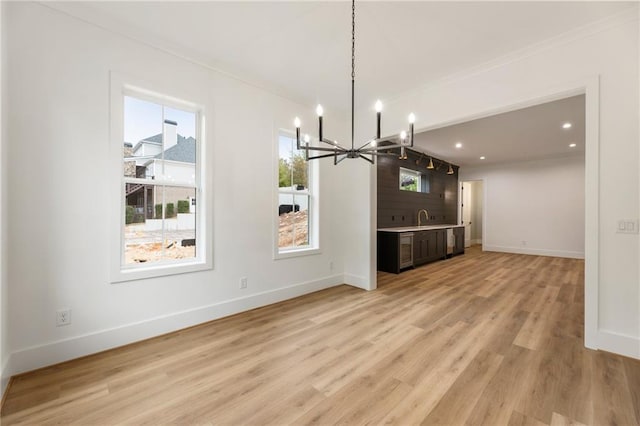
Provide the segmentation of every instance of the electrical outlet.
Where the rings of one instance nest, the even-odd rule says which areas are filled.
[[[69,309],[61,309],[56,312],[56,326],[60,327],[61,326],[65,326],[71,324],[71,310]]]
[[[240,286],[239,284],[240,289],[244,289],[247,288],[248,281],[247,277],[241,277],[240,280]]]
[[[329,267],[330,271],[333,271],[334,267],[333,261],[330,261],[329,263]]]
[[[522,242],[522,246],[526,246],[527,245],[527,241],[523,240]]]

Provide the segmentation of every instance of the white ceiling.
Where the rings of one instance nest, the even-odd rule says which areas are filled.
[[[547,103],[424,132],[415,135],[414,143],[418,150],[463,167],[469,167],[508,162],[513,162],[576,155],[584,155],[585,147],[585,95],[580,95]],[[563,124],[569,122],[572,126],[568,129],[563,129]],[[456,143],[462,143],[462,148],[456,148]],[[569,147],[572,143],[576,144],[575,148]],[[479,160],[482,155],[485,159]]]
[[[191,59],[302,102],[312,104],[321,103],[334,114],[346,113],[350,105],[351,2],[184,2],[81,2],[48,2],[44,4],[116,32]],[[458,72],[463,71],[618,13],[624,13],[635,4],[628,2],[417,2],[381,1],[356,3],[356,108],[372,106],[376,99],[389,100],[405,92]],[[465,166],[550,157],[584,152],[584,98],[578,97],[428,132],[416,138],[418,146],[434,156]],[[562,121],[573,121],[574,127],[569,133],[559,128]],[[465,146],[459,151],[452,146],[460,140]],[[567,145],[574,141],[578,146],[571,151]]]
[[[350,99],[350,72],[351,2],[115,2],[49,2],[45,4],[117,32],[190,58],[312,105],[317,102],[341,112],[348,111]],[[634,3],[608,2],[356,2],[356,107],[370,105],[378,98],[385,101],[411,89],[553,37],[629,8]]]

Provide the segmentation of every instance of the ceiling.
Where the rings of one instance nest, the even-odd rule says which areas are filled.
[[[308,104],[322,103],[329,114],[346,114],[350,105],[351,3],[342,1],[326,2],[185,2],[85,2],[47,2],[43,4],[115,32],[193,60],[274,92]],[[628,13],[634,2],[431,2],[365,1],[356,3],[356,108],[372,106],[377,98],[384,102],[423,85],[496,59],[619,13]],[[417,146],[428,153],[464,167],[584,153],[584,97],[580,96],[426,132],[416,137]],[[575,125],[569,132],[559,126],[567,120]],[[464,145],[460,150],[453,147],[458,140]],[[578,144],[573,150],[568,147],[569,142]]]
[[[515,162],[566,156],[585,155],[585,95],[579,95],[551,102],[424,132],[415,135],[414,143],[418,150],[463,167],[470,167],[509,162]],[[563,123],[571,123],[571,128],[563,129]],[[457,143],[461,144],[460,148],[455,147]],[[575,147],[568,146],[575,143]]]
[[[41,3],[114,31],[192,59],[300,101],[312,104],[320,103],[338,113],[347,112],[350,104],[350,72],[351,2],[215,2],[118,2],[102,1],[98,2],[47,2]],[[486,62],[630,8],[633,2],[415,2],[381,1],[356,3],[356,107],[372,105],[376,99],[386,100],[435,80]]]

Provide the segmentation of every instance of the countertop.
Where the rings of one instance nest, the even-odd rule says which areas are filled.
[[[378,231],[403,233],[404,232],[415,232],[429,230],[445,229],[459,227],[464,227],[464,225],[448,224],[444,224],[442,225],[433,225],[413,226],[403,227],[385,228],[381,228],[377,229]]]

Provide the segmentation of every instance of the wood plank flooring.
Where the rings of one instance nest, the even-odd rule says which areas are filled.
[[[125,347],[18,376],[9,388],[1,416],[2,424],[229,424],[272,425],[295,424],[556,425],[640,425],[640,361],[583,348],[583,260],[482,252],[474,246],[467,254],[395,275],[379,273],[379,289],[369,293],[344,285]]]

